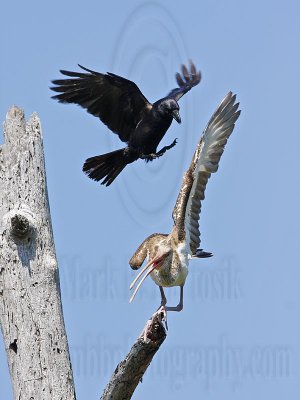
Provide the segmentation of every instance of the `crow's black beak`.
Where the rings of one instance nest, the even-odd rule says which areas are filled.
[[[181,118],[178,110],[173,110],[172,115],[175,120],[180,124],[181,122]]]

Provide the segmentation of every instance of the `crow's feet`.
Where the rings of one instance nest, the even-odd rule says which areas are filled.
[[[174,147],[177,143],[177,138],[170,144],[172,145],[165,146],[158,152],[156,153],[157,157],[159,157],[163,155],[166,151]]]
[[[153,153],[145,155],[141,155],[140,158],[145,160],[147,162],[152,161],[157,158],[161,157],[166,151],[174,147],[177,143],[177,137],[172,143],[171,145],[165,146],[159,151],[157,153]]]
[[[146,155],[142,155],[139,157],[147,162],[152,161],[157,158],[160,157],[155,153],[151,153],[151,154]]]

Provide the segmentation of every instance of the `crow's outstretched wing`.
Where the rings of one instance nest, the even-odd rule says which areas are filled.
[[[173,219],[178,231],[179,239],[185,239],[186,243],[191,255],[195,255],[200,243],[199,219],[201,208],[201,204],[204,198],[205,190],[207,182],[212,173],[217,172],[220,159],[228,139],[234,129],[235,123],[240,114],[239,108],[239,103],[236,103],[236,96],[229,92],[223,100],[209,121],[201,137],[195,152],[190,166],[184,176],[182,184],[173,212]]]
[[[123,142],[128,142],[131,133],[147,110],[151,109],[152,105],[148,101],[134,82],[111,73],[104,74],[93,71],[80,65],[78,66],[87,72],[74,72],[62,70],[59,72],[71,78],[66,79],[62,79],[51,81],[54,85],[51,89],[59,93],[52,97],[62,103],[74,103],[80,105],[93,115],[99,118],[111,130],[118,135]]]
[[[194,86],[198,85],[201,80],[201,75],[200,71],[197,71],[195,66],[193,62],[191,60],[189,61],[190,67],[190,71],[188,71],[188,68],[184,65],[182,65],[182,76],[179,72],[175,76],[179,87],[172,90],[167,96],[173,98],[177,101]]]

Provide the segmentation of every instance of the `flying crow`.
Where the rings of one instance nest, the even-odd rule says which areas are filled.
[[[177,88],[173,89],[168,95],[152,104],[147,100],[134,82],[112,73],[105,74],[96,72],[79,65],[80,68],[87,72],[73,72],[63,70],[59,71],[70,78],[56,80],[52,82],[55,86],[50,88],[59,93],[52,97],[62,103],[74,103],[80,105],[93,115],[99,118],[110,130],[118,135],[121,141],[127,143],[127,147],[105,154],[88,158],[83,165],[83,171],[92,179],[96,181],[102,180],[102,184],[109,186],[125,167],[128,164],[140,158],[149,161],[161,156],[176,144],[176,139],[169,145],[157,151],[157,147],[174,119],[179,123],[181,122],[178,100],[201,80],[201,74],[196,69],[195,65],[190,61],[190,69],[182,65],[182,74],[176,73]]]

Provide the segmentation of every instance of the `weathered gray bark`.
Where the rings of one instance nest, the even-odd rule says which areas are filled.
[[[15,399],[26,400],[60,399],[64,400],[75,399],[75,394],[67,341],[62,312],[57,263],[53,239],[48,201],[40,123],[37,116],[33,115],[26,125],[23,112],[14,106],[8,113],[4,126],[5,144],[0,147],[0,322],[4,340]]]
[[[166,337],[166,331],[162,322],[163,313],[158,310],[146,324],[141,334],[132,347],[125,359],[119,363],[103,393],[100,400],[130,400],[137,386],[156,353]]]
[[[34,114],[26,124],[23,112],[14,106],[8,113],[4,127],[5,144],[0,147],[0,323],[5,345],[15,400],[75,400],[75,392],[61,305],[58,270],[52,231],[47,191],[40,121]],[[130,399],[136,387],[166,336],[166,332],[162,322],[162,313],[157,311],[147,323],[141,335],[134,344],[126,357],[117,367],[101,398],[105,400],[111,399],[118,400]]]

